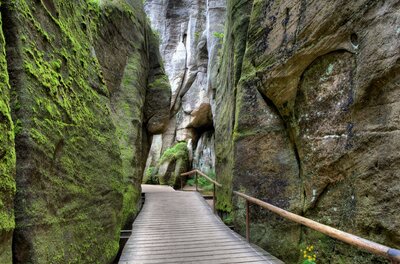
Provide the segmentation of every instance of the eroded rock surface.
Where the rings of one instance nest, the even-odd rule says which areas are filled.
[[[13,138],[15,133],[16,166],[15,227],[13,241],[13,263],[111,263],[119,248],[119,232],[124,225],[131,221],[137,210],[141,179],[152,134],[163,132],[168,123],[170,92],[166,77],[162,68],[155,38],[148,25],[141,1],[78,1],[70,2],[53,0],[39,1],[21,1],[1,1],[2,27],[4,31],[7,53],[5,58],[3,36],[0,31],[0,65],[1,77],[0,118],[1,140],[0,157],[1,161],[0,224],[0,263],[11,263],[11,232],[14,227],[13,206],[15,159]],[[9,87],[5,59],[8,63]],[[11,108],[14,127],[10,117]]]
[[[241,190],[277,205],[321,222],[396,248],[400,246],[399,221],[393,218],[399,205],[399,151],[399,93],[399,30],[398,26],[400,1],[337,1],[333,3],[301,1],[243,1],[230,0],[228,4],[228,13],[223,56],[220,69],[215,116],[216,134],[217,177],[226,187],[219,195],[218,209],[225,211],[234,211],[236,227],[243,230],[243,202],[235,199],[231,201],[230,188]],[[359,251],[304,228],[299,228],[269,214],[258,211],[254,216],[253,241],[289,263],[298,261],[298,248],[313,244],[318,252],[318,261],[329,261],[333,263],[386,263],[382,259]]]
[[[172,148],[178,142],[186,142],[189,153],[189,162],[195,164],[202,164],[202,168],[207,168],[209,173],[214,173],[213,164],[215,163],[214,152],[206,158],[199,160],[204,156],[199,154],[213,149],[203,138],[212,136],[214,130],[213,115],[214,103],[213,99],[216,86],[216,76],[218,56],[222,44],[225,13],[225,1],[218,0],[208,1],[203,0],[199,1],[186,0],[182,1],[174,1],[150,0],[145,2],[145,9],[150,19],[152,26],[158,33],[161,43],[160,50],[172,90],[171,111],[168,128],[162,135],[162,142],[154,136],[152,144],[157,151],[152,151],[147,161],[145,181],[150,181],[155,177],[146,177],[152,175],[157,175],[162,179],[166,178],[165,173],[169,174],[167,167],[175,167],[175,164],[160,164],[160,159],[164,152]]]

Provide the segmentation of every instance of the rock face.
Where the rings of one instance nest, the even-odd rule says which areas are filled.
[[[123,223],[129,225],[137,211],[137,203],[140,196],[140,186],[152,134],[164,131],[168,123],[169,117],[169,104],[171,96],[170,87],[166,79],[158,50],[159,43],[146,22],[144,13],[137,10],[143,10],[140,1],[133,1],[128,6],[121,4],[117,5],[106,2],[100,7],[104,10],[98,23],[99,33],[94,46],[104,77],[107,87],[110,91],[111,107],[111,117],[116,128],[116,135],[121,153],[124,189],[123,204]],[[137,18],[133,19],[131,14],[127,12],[132,9],[137,11]]]
[[[0,13],[0,187],[0,263],[12,263],[12,232],[15,227],[13,201],[16,188],[15,185],[15,162],[16,164],[14,141],[14,126],[11,118],[10,101],[10,90],[5,49],[5,41],[2,29],[3,27],[3,21]]]
[[[163,132],[168,123],[170,92],[160,61],[155,37],[152,33],[146,19],[141,1],[77,1],[69,2],[53,0],[33,1],[1,1],[2,28],[4,32],[7,52],[5,57],[3,35],[0,31],[1,96],[0,101],[1,158],[0,227],[0,263],[11,263],[11,238],[14,227],[13,207],[15,164],[15,151],[17,156],[16,171],[15,220],[16,224],[13,240],[13,263],[110,263],[118,252],[120,230],[135,214],[140,191],[140,183],[152,134]],[[5,58],[8,63],[9,87]],[[15,126],[10,119],[10,107]],[[14,153],[14,131],[16,135]]]
[[[216,75],[218,54],[222,43],[225,12],[225,1],[217,0],[208,1],[202,0],[198,1],[186,0],[182,1],[164,0],[148,0],[145,4],[145,9],[150,19],[152,26],[158,33],[161,44],[160,51],[164,61],[165,69],[171,85],[172,92],[170,121],[166,132],[159,136],[153,137],[152,150],[147,162],[145,182],[150,182],[157,178],[175,178],[163,174],[170,174],[166,167],[175,168],[176,164],[169,164],[169,160],[161,164],[160,160],[164,152],[172,148],[179,142],[186,142],[189,156],[189,163],[184,162],[179,165],[184,167],[171,171],[183,171],[189,169],[185,164],[200,164],[210,172],[214,172],[214,148],[210,141],[213,136],[214,130],[213,125],[214,91],[216,87]],[[199,154],[206,152],[210,154]],[[156,178],[147,176],[156,176]]]
[[[398,248],[400,244],[400,220],[394,217],[399,206],[399,150],[400,107],[399,70],[400,45],[398,39],[400,32],[398,25],[400,1],[336,1],[330,4],[319,1],[249,1],[229,0],[227,6],[227,22],[216,96],[215,127],[217,178],[226,187],[219,192],[218,205],[219,210],[233,213],[236,227],[243,232],[243,200],[232,199],[231,188],[245,192],[289,210],[321,222],[389,246]],[[301,228],[263,211],[253,208],[252,240],[290,264],[299,261],[298,248],[313,244],[316,249],[318,262],[343,263],[384,263],[385,261],[370,254],[364,253],[305,228]]]

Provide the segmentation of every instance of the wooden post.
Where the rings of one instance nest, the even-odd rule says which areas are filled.
[[[195,174],[195,180],[196,192],[198,192],[198,180],[197,171]]]
[[[246,200],[246,238],[249,243],[250,243],[250,206],[249,206],[250,204],[248,200]]]
[[[180,179],[181,185],[181,189],[183,192],[183,178],[181,175]]]
[[[216,186],[214,182],[213,187],[213,211],[215,215],[216,213]]]

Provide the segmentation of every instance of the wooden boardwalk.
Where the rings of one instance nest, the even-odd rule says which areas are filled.
[[[211,209],[198,193],[173,191],[164,192],[158,188],[148,186],[144,206],[133,225],[132,233],[123,250],[119,263],[124,264],[189,263],[209,264],[236,263],[270,263],[283,263],[268,253],[249,244],[244,239],[224,225],[219,218],[215,217]]]

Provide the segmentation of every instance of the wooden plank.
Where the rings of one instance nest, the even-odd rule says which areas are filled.
[[[200,195],[196,193],[180,192],[151,192],[146,194],[145,204],[141,212],[132,226],[132,233],[123,250],[119,263],[124,264],[129,264],[187,263],[204,263],[211,264],[234,263],[264,263],[274,264],[283,262],[263,251],[252,246],[222,223],[213,213],[211,209]]]

